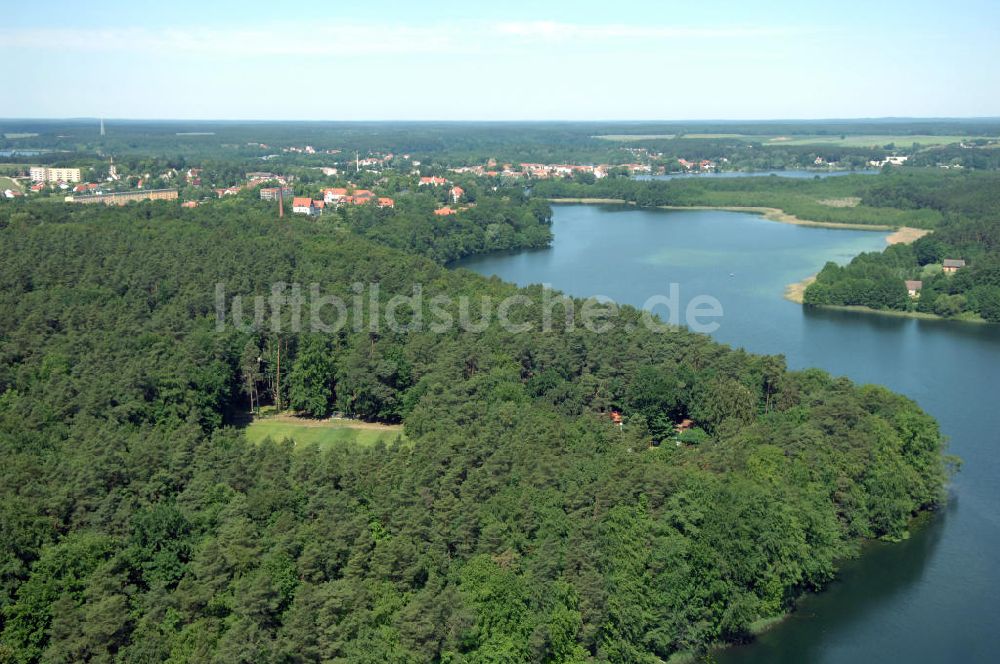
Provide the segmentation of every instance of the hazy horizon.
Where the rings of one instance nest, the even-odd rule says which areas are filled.
[[[169,117],[117,117],[83,116],[50,117],[42,116],[0,116],[0,121],[100,122],[111,123],[115,122],[240,123],[333,123],[356,124],[368,123],[461,124],[545,123],[560,124],[644,124],[657,125],[717,123],[721,124],[820,123],[895,123],[941,121],[949,122],[1000,121],[1000,115],[982,116],[932,116],[828,117],[718,118],[651,118],[647,119],[629,118],[582,118],[578,119],[552,118],[547,119],[533,118],[490,119],[480,118],[452,119],[431,118],[425,119],[399,118],[369,119],[343,119],[325,118],[305,119],[281,118],[193,117],[189,118]]]

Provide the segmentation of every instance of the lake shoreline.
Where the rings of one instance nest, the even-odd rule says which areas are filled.
[[[915,311],[904,311],[885,309],[876,309],[860,305],[808,305],[819,308],[826,309],[848,311],[886,316],[908,318],[923,320],[935,320],[953,322],[977,324],[987,324],[990,322],[980,317],[976,318],[946,317],[931,313]],[[789,294],[789,290],[803,282],[792,284],[787,287],[785,298],[796,302]]]
[[[758,206],[715,206],[707,205],[679,206],[666,205],[653,207],[657,209],[674,210],[717,210],[758,214],[769,220],[793,225],[848,230],[879,231],[877,232],[894,231],[887,239],[888,244],[910,243],[932,231],[904,226],[899,227],[885,224],[869,224],[824,222],[799,218],[778,208]],[[607,198],[549,198],[545,200],[552,204],[622,205],[641,207],[634,202],[623,199]]]
[[[777,208],[749,206],[656,206],[656,209],[677,210],[718,210],[759,214],[768,220],[794,225],[849,230],[878,231],[894,231],[885,237],[887,245],[910,244],[932,232],[932,230],[905,226],[872,225],[826,222],[800,219]],[[913,311],[881,310],[863,306],[813,305],[825,308],[853,311],[864,313],[929,320],[943,320],[976,323],[984,323],[989,322],[982,319],[947,318],[930,313]],[[599,198],[560,198],[547,199],[549,203],[560,204],[614,205],[620,204],[638,207],[635,203],[621,199]],[[817,273],[798,281],[787,285],[783,295],[784,299],[803,306],[805,289],[816,280]]]
[[[781,290],[795,275],[816,272],[826,260],[845,260],[864,251],[882,251],[891,235],[812,233],[765,227],[746,217],[733,216],[731,235],[720,214],[702,213],[676,220],[690,223],[657,224],[656,214],[626,225],[627,212],[644,208],[599,200],[596,205],[553,205],[553,251],[538,259],[485,262],[473,270],[517,283],[545,283],[582,296],[602,287],[623,302],[641,306],[642,298],[665,281],[676,280],[685,287],[695,278],[702,293],[730,294],[734,310],[717,339],[754,352],[786,354],[790,368],[818,367],[861,384],[886,384],[921,404],[927,403],[952,420],[941,421],[941,430],[959,444],[950,451],[969,459],[964,443],[987,439],[997,428],[982,426],[964,408],[969,398],[988,401],[987,389],[968,395],[939,381],[950,379],[963,383],[1000,351],[996,334],[983,326],[952,326],[833,315],[803,315],[802,310],[780,301]],[[859,548],[835,559],[836,575],[818,591],[796,594],[788,611],[748,624],[744,642],[718,642],[708,650],[720,663],[769,662],[791,653],[789,661],[803,661],[802,653],[841,653],[842,633],[855,634],[860,645],[881,647],[880,634],[869,638],[866,623],[877,620],[897,648],[910,641],[897,616],[930,627],[938,624],[932,604],[942,596],[951,597],[941,580],[930,589],[920,581],[934,574],[928,561],[966,555],[936,546],[943,537],[940,526],[929,536],[920,522],[940,522],[946,509],[920,511],[909,526],[909,542],[887,544],[861,539]],[[775,270],[745,271],[726,256],[744,251],[768,251],[771,246],[783,248],[767,264]],[[936,656],[921,660],[911,654],[938,653],[932,639],[906,651],[913,661],[940,661]],[[682,652],[665,659],[671,664],[702,661],[704,652]],[[593,266],[615,266],[605,275],[592,276]],[[899,598],[910,593],[921,593],[921,603]],[[965,491],[974,485],[971,473],[966,475]],[[656,253],[661,246],[670,248],[673,253]],[[725,279],[735,270],[740,279]],[[966,567],[980,560],[961,560]],[[969,510],[960,516],[967,526]]]

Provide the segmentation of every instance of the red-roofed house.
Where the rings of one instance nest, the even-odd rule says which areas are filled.
[[[222,198],[225,196],[238,194],[241,191],[242,187],[237,185],[222,189],[222,188],[214,190],[218,197],[218,198]]]
[[[182,209],[183,208],[194,208],[198,206],[198,202],[196,201],[186,201],[181,204]]]
[[[305,214],[311,216],[315,216],[319,214],[319,209],[315,207],[314,202],[310,197],[294,197],[292,206],[293,208],[293,213],[300,214]]]
[[[377,202],[378,208],[394,208],[394,201],[392,198],[384,197],[379,197]]]
[[[419,185],[422,186],[429,185],[433,186],[446,185],[449,181],[444,178],[439,177],[435,176],[429,177],[421,177],[419,181]]]
[[[30,187],[31,191],[36,192],[38,192],[44,189],[47,185],[47,184],[43,182],[39,182],[39,183],[34,184]]]
[[[464,190],[460,187],[456,185],[450,189],[450,195],[454,203],[458,203],[464,194]]]
[[[344,201],[348,196],[348,192],[346,188],[328,188],[323,190],[324,198],[324,202],[337,204]]]
[[[453,215],[457,212],[455,210],[447,206],[434,210],[434,214],[438,216],[444,216]]]
[[[360,189],[354,191],[353,196],[350,197],[350,202],[356,205],[363,205],[373,201],[375,198],[373,191]]]

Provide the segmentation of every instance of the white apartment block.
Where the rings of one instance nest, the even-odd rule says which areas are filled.
[[[81,181],[81,172],[80,168],[53,168],[38,166],[30,168],[30,177],[33,182],[70,182],[75,183]]]

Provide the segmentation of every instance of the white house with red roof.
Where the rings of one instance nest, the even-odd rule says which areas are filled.
[[[318,216],[325,205],[324,201],[320,200],[314,200],[309,197],[294,197],[292,205],[293,213],[300,214],[304,214],[310,216]]]
[[[327,203],[338,204],[344,201],[348,196],[348,192],[347,188],[333,187],[335,188],[327,188],[323,190],[324,200]]]
[[[428,177],[421,177],[419,181],[419,186],[440,186],[448,184],[450,182],[446,179],[441,177],[435,176]]]

